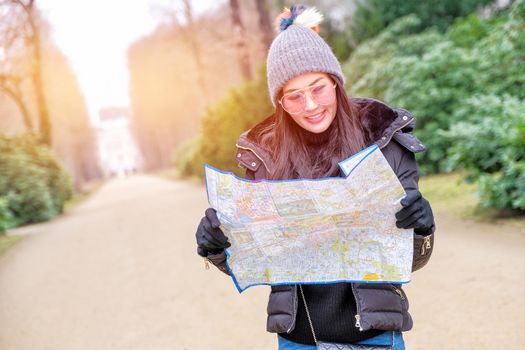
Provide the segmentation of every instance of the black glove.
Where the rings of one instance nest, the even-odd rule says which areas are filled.
[[[200,256],[205,257],[210,253],[213,254],[218,254],[225,248],[231,247],[231,245],[227,238],[219,227],[220,227],[220,222],[216,214],[216,212],[213,208],[209,208],[205,211],[205,215],[201,220],[196,232],[196,239],[198,247],[197,252]]]
[[[414,228],[414,232],[421,235],[428,235],[434,232],[435,223],[432,211],[429,202],[422,197],[421,193],[417,190],[412,190],[407,192],[406,197],[401,200],[402,209],[395,214],[397,220],[395,225],[399,228],[409,229],[410,228]]]

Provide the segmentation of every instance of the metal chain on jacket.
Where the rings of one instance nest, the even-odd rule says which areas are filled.
[[[313,336],[315,342],[317,345],[317,339],[313,326],[311,318],[309,312],[304,294],[302,287],[302,285],[299,285],[299,287],[304,303],[307,315],[307,316],[310,326]]]

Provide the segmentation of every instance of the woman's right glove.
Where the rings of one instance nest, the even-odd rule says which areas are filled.
[[[404,229],[412,228],[414,229],[414,233],[422,235],[429,235],[435,232],[435,223],[431,207],[429,203],[418,190],[407,191],[406,197],[401,200],[400,204],[404,207],[396,213],[395,216],[397,220],[395,225],[399,228],[406,228]]]
[[[197,252],[200,256],[205,257],[209,254],[218,254],[225,248],[231,247],[231,245],[227,238],[219,227],[221,223],[217,217],[215,209],[209,208],[205,210],[205,215],[201,220],[196,232]]]

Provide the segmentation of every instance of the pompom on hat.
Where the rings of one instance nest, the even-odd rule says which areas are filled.
[[[323,15],[314,7],[308,8],[302,5],[294,5],[289,9],[285,8],[283,12],[277,17],[275,24],[280,32],[271,44],[267,59],[267,79],[270,96],[274,108],[277,103],[277,95],[287,81],[299,75],[309,72],[322,72],[334,75],[344,83],[344,76],[339,62],[330,47],[318,34],[319,26],[323,19]]]

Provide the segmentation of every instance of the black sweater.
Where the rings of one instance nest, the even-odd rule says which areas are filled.
[[[361,331],[355,325],[356,305],[350,282],[331,284],[302,285],[303,290],[314,328],[318,340],[323,340],[331,342],[348,343],[352,343],[371,338],[384,332],[380,330]],[[290,334],[283,333],[279,335],[296,343],[315,345],[315,344],[308,320],[303,299],[298,289],[298,296],[299,300],[295,328]]]

